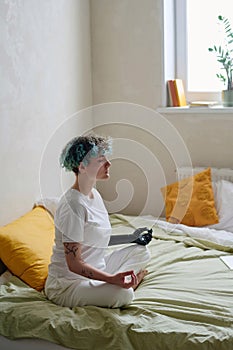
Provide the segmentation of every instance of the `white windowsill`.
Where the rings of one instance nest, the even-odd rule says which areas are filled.
[[[220,105],[219,106],[209,107],[191,107],[187,106],[181,107],[160,107],[155,110],[159,113],[174,114],[221,114],[233,114],[233,107],[224,107]]]

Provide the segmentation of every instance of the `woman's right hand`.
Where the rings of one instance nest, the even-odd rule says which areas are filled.
[[[138,284],[138,279],[133,270],[129,270],[131,271],[122,272],[109,276],[107,282],[113,284],[120,286],[120,287],[128,289]]]
[[[145,227],[141,228],[139,228],[134,231],[133,234],[133,235],[135,238],[132,242],[132,243],[136,243],[141,245],[145,245],[149,244],[152,239],[152,229],[149,229]]]

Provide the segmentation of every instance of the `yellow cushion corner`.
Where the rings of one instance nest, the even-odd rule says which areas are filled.
[[[189,226],[204,226],[214,224],[219,222],[217,211],[215,205],[214,196],[211,179],[211,168],[208,168],[203,171],[190,177],[161,188],[165,203],[166,215],[166,221],[173,223],[180,223]]]
[[[52,218],[44,208],[40,207],[36,207],[21,217],[6,225],[0,228],[0,258],[11,272],[33,288],[39,291],[43,290],[48,271],[48,265],[50,261],[54,239],[54,222]]]

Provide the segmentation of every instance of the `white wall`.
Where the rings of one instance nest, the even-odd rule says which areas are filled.
[[[70,137],[90,127],[89,113],[85,121],[82,116],[68,118],[79,110],[92,104],[89,1],[85,0],[7,0],[0,2],[0,100],[0,157],[1,163],[0,224],[4,224],[30,210],[36,198],[41,194],[58,195],[60,191],[60,175],[57,158],[61,148]]]

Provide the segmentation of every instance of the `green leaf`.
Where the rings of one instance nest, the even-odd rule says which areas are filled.
[[[219,15],[217,19],[221,22],[218,24],[222,25],[225,33],[225,39],[222,45],[212,45],[214,46],[208,48],[209,53],[210,52],[215,52],[216,56],[217,62],[221,64],[221,70],[223,70],[225,74],[225,76],[220,73],[215,75],[224,83],[227,82],[227,87],[232,86],[233,61],[233,31],[230,22],[228,18],[221,15]]]

